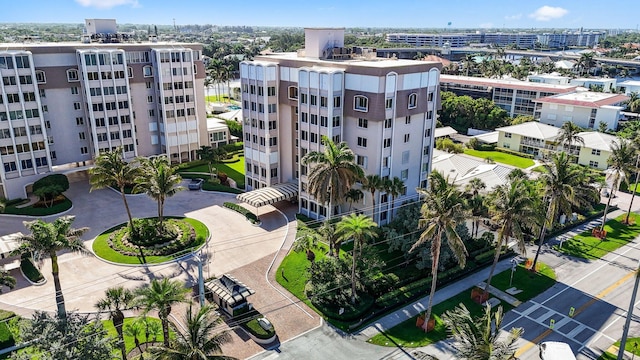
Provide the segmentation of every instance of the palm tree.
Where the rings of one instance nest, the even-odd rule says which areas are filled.
[[[579,144],[584,146],[584,140],[579,134],[583,129],[571,121],[566,121],[562,126],[557,137],[556,138],[556,142],[562,146],[567,149],[568,153],[571,149],[571,146],[575,143]]]
[[[179,327],[172,323],[171,326],[176,334],[176,339],[172,342],[171,346],[157,347],[151,348],[152,359],[165,360],[201,360],[230,359],[222,354],[221,346],[232,341],[230,334],[226,331],[219,331],[219,326],[223,321],[216,313],[213,307],[209,305],[200,308],[196,311],[192,302],[187,309],[183,326]]]
[[[375,174],[370,174],[365,177],[363,186],[371,193],[372,203],[372,218],[375,222],[376,210],[375,193],[384,187],[384,181],[379,175]]]
[[[403,180],[398,177],[393,177],[389,182],[388,186],[387,191],[392,197],[392,216],[395,210],[395,201],[397,197],[401,195],[404,191],[405,189],[405,185]]]
[[[523,328],[512,328],[509,333],[506,339],[501,340],[500,331],[503,318],[503,310],[500,305],[496,312],[492,313],[491,305],[485,307],[483,316],[474,318],[464,304],[461,304],[453,310],[447,311],[443,317],[443,321],[454,341],[455,341],[453,346],[456,351],[457,358],[468,360],[502,360],[513,359],[517,348],[515,343],[523,333]]]
[[[66,312],[64,300],[59,277],[58,252],[64,250],[84,254],[91,254],[86,248],[80,237],[90,229],[86,227],[76,229],[71,227],[76,216],[61,216],[51,223],[40,220],[26,221],[22,222],[31,233],[18,238],[19,246],[14,252],[21,254],[32,254],[35,260],[40,262],[45,256],[51,258],[52,273],[54,281],[56,303],[59,318],[66,319]]]
[[[329,255],[332,256],[339,257],[339,253],[342,241],[336,233],[336,226],[326,219],[318,230],[318,232],[329,244]]]
[[[597,64],[595,58],[594,60],[595,54],[596,53],[590,52],[586,52],[581,54],[576,64],[576,66],[579,70],[582,75],[586,74]]]
[[[316,233],[311,231],[303,231],[301,236],[297,237],[293,244],[292,249],[295,252],[306,252],[308,260],[312,262],[315,260],[315,253],[312,251],[318,247],[318,237]]]
[[[614,193],[618,188],[621,182],[628,184],[628,180],[630,179],[636,157],[636,150],[631,141],[624,139],[618,139],[618,142],[614,142],[610,145],[611,155],[607,160],[608,166],[607,172],[609,172],[612,180],[612,186],[605,209],[600,230],[604,230],[604,228],[611,200],[614,196]]]
[[[352,188],[347,191],[347,192],[345,196],[346,199],[349,203],[349,212],[351,211],[352,205],[354,202],[358,202],[362,199],[364,195],[362,191],[359,189]]]
[[[10,275],[7,271],[3,270],[0,270],[0,295],[2,292],[2,288],[5,286],[9,287],[11,290],[15,288],[16,283],[16,279]]]
[[[538,249],[531,268],[535,269],[547,228],[552,229],[556,219],[560,212],[570,214],[572,210],[572,206],[590,206],[593,201],[597,201],[599,197],[597,190],[588,184],[587,177],[582,167],[571,163],[570,157],[563,151],[552,156],[551,160],[543,163],[545,170],[541,174],[539,179],[542,185],[542,197],[549,203],[542,227]]]
[[[207,146],[203,145],[198,149],[196,151],[196,155],[202,160],[207,161],[209,171],[210,179],[213,180],[213,173],[212,164],[214,156],[214,150],[211,146]]]
[[[161,280],[153,279],[149,285],[138,288],[136,292],[138,296],[137,302],[143,308],[146,313],[152,310],[157,310],[162,326],[165,346],[169,347],[169,322],[168,317],[172,309],[172,305],[186,301],[186,294],[190,292],[190,289],[186,288],[183,284],[175,280],[170,280],[166,278],[162,278]]]
[[[363,178],[364,174],[363,170],[355,161],[355,155],[345,142],[341,142],[337,144],[327,137],[323,135],[322,142],[325,148],[323,152],[313,151],[306,154],[302,159],[302,164],[306,166],[313,164],[308,174],[309,193],[320,202],[328,205],[328,218],[331,218],[333,205],[340,200],[345,198],[347,192],[356,182]]]
[[[140,341],[139,337],[143,334],[143,325],[142,321],[137,320],[130,322],[123,326],[122,330],[123,334],[129,337],[133,337],[135,345],[141,353],[143,352],[140,346]]]
[[[133,229],[133,219],[125,192],[125,187],[134,184],[136,179],[139,175],[139,168],[130,163],[126,162],[123,157],[123,148],[118,146],[115,150],[100,153],[95,160],[95,166],[89,170],[90,177],[91,191],[115,185],[119,190],[128,216],[130,228]]]
[[[351,290],[352,303],[355,304],[356,298],[356,269],[357,257],[361,254],[363,246],[366,241],[375,237],[377,224],[371,219],[364,215],[351,214],[344,217],[337,223],[336,230],[337,236],[343,241],[353,239],[351,283],[352,283]]]
[[[120,347],[123,360],[127,360],[127,354],[125,346],[123,331],[123,326],[125,317],[122,311],[131,307],[135,298],[134,293],[130,290],[120,286],[119,287],[109,288],[105,291],[105,297],[98,301],[95,306],[100,312],[108,311],[111,319],[119,337],[120,341]]]
[[[535,227],[537,218],[536,205],[534,198],[530,192],[524,179],[516,179],[506,184],[497,186],[490,195],[490,200],[489,209],[492,216],[492,221],[499,226],[498,236],[493,263],[486,284],[484,291],[487,292],[489,288],[497,263],[502,252],[503,246],[507,245],[509,238],[513,238],[516,242],[519,252],[524,255],[526,251],[524,235],[524,229]]]
[[[471,232],[472,236],[477,236],[479,229],[480,218],[485,211],[484,197],[480,192],[485,189],[486,185],[481,179],[477,178],[472,178],[469,182],[465,187],[465,191],[468,197],[468,203],[473,219],[472,224],[472,228]]]
[[[421,217],[418,224],[419,229],[424,229],[419,238],[409,250],[411,252],[426,242],[431,242],[431,256],[432,262],[431,271],[432,279],[430,295],[423,329],[427,330],[428,323],[431,316],[434,295],[436,289],[438,268],[443,237],[446,241],[458,263],[463,269],[466,264],[467,251],[463,242],[456,230],[457,225],[465,221],[466,212],[463,206],[462,194],[455,185],[449,183],[448,178],[445,178],[439,171],[433,171],[429,176],[429,190],[417,189],[424,198],[424,202],[421,208]]]
[[[141,189],[150,197],[157,201],[159,226],[162,227],[163,221],[163,212],[166,199],[176,194],[185,188],[179,185],[182,180],[179,174],[175,173],[175,168],[171,167],[166,156],[159,156],[152,158],[143,158],[140,160],[141,164],[141,173],[137,178],[137,184],[135,189]]]

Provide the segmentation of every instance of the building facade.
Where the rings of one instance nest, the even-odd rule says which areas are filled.
[[[537,41],[543,46],[551,48],[563,48],[571,46],[582,47],[592,47],[598,44],[601,38],[605,37],[606,33],[603,31],[579,31],[575,32],[551,33],[545,33],[537,35]]]
[[[136,43],[56,43],[2,44],[0,52],[0,74],[3,80],[0,87],[0,195],[9,198],[27,197],[27,186],[49,173],[64,171],[92,164],[92,159],[100,152],[123,146],[125,158],[166,154],[173,163],[196,159],[195,150],[207,142],[206,115],[204,100],[204,83],[205,71],[201,60],[202,44]]]
[[[440,63],[356,57],[343,47],[344,29],[305,29],[305,49],[296,53],[275,54],[256,57],[254,61],[240,63],[242,95],[247,189],[257,189],[283,183],[299,184],[299,212],[315,219],[329,217],[346,210],[344,200],[329,209],[327,204],[318,203],[307,191],[309,169],[300,162],[309,151],[323,151],[322,137],[326,136],[336,142],[345,141],[356,155],[356,160],[366,173],[388,178],[399,177],[405,182],[405,190],[396,203],[416,195],[415,187],[425,186],[430,167],[430,153],[433,147],[433,132],[439,97]],[[376,192],[376,209],[371,208],[371,194],[364,190],[365,198],[352,206],[355,210],[370,214],[375,213],[375,220],[387,222],[392,217],[391,196],[383,192]]]
[[[605,123],[608,130],[617,130],[619,120],[624,116],[620,113],[624,108],[624,104],[629,98],[620,94],[603,93],[587,91],[578,91],[570,93],[560,94],[537,99],[534,101],[540,105],[539,116],[536,117],[540,122],[558,127],[561,127],[565,122],[570,121],[583,128],[590,129],[598,129],[601,123]]]

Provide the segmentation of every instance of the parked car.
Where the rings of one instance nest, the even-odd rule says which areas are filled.
[[[539,346],[540,352],[540,358],[543,360],[576,360],[576,359],[571,348],[567,343],[551,341],[541,343]]]
[[[189,190],[201,190],[204,180],[200,178],[195,178],[191,180],[191,181],[188,185]]]

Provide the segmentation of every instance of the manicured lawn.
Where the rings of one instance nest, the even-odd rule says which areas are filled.
[[[107,241],[111,233],[127,225],[127,223],[124,223],[107,230],[98,236],[97,236],[92,246],[94,253],[99,257],[112,262],[126,264],[153,264],[165,262],[173,260],[175,256],[145,256],[146,263],[140,256],[131,256],[125,255],[111,248]],[[190,224],[194,229],[196,233],[196,238],[201,238],[203,239],[202,243],[198,242],[194,248],[198,248],[209,238],[209,229],[201,222],[191,218],[182,218],[182,220]],[[188,249],[181,251],[181,255],[184,255]]]
[[[632,225],[626,225],[620,222],[626,218],[626,213],[614,219],[607,221],[605,228],[607,235],[604,240],[592,236],[590,231],[586,231],[574,237],[568,241],[565,241],[561,249],[555,246],[556,250],[569,255],[587,259],[599,259],[608,253],[617,249],[627,244],[640,234],[640,226],[637,221],[640,221],[640,215],[631,212]]]
[[[22,208],[18,208],[14,206],[7,206],[3,213],[10,214],[18,215],[39,216],[46,216],[60,213],[66,211],[72,207],[72,201],[65,197],[63,201],[50,207],[36,207],[30,206]]]
[[[462,303],[467,307],[473,316],[481,316],[483,311],[482,306],[472,301],[470,296],[471,287],[453,297],[433,307],[433,313],[436,320],[436,325],[433,331],[426,333],[416,326],[416,317],[407,320],[383,333],[376,335],[367,341],[373,344],[387,346],[393,346],[416,347],[425,346],[447,338],[447,332],[441,318],[442,314]],[[555,283],[555,274],[552,269],[542,263],[538,274],[533,274],[519,266],[514,275],[513,286],[526,290],[516,296],[520,301],[525,301],[546,290]],[[510,269],[495,276],[492,280],[492,285],[500,289],[507,290],[509,282]],[[505,312],[514,308],[503,301],[501,304]]]
[[[213,166],[215,168],[220,172],[226,173],[228,177],[234,180],[237,184],[239,188],[244,188],[245,176],[245,163],[243,154],[238,154],[224,163],[214,163]],[[203,164],[194,167],[186,168],[180,170],[180,172],[202,172],[209,173],[209,168],[207,164]],[[234,160],[239,160],[235,162],[231,162]]]
[[[510,165],[515,166],[521,168],[527,168],[534,165],[534,161],[530,159],[496,151],[482,151],[470,149],[465,149],[464,152],[465,154],[485,159],[490,158],[496,162]]]
[[[640,338],[628,338],[624,349],[628,352],[633,353],[638,356],[640,356]],[[617,359],[617,354],[612,354],[605,351],[597,360],[613,360]],[[620,341],[618,341],[613,344],[619,348],[620,344]]]
[[[628,186],[628,191],[631,193],[633,193],[634,189],[637,195],[640,194],[640,183],[637,189],[634,182]]]
[[[307,299],[304,291],[306,283],[308,280],[307,270],[311,264],[307,258],[305,252],[297,252],[291,251],[283,260],[276,274],[276,281],[284,287],[295,296],[303,301],[308,305],[312,306],[310,301]],[[323,259],[328,251],[328,247],[323,244],[320,244],[320,248],[313,251],[316,255],[316,261]]]
[[[118,339],[118,336],[116,330],[111,320],[102,320],[104,328],[108,333],[108,335]],[[133,337],[125,335],[124,338],[126,351],[129,352],[135,347],[135,341]],[[137,320],[137,318],[124,318],[124,326]],[[144,329],[142,333],[138,338],[138,339],[141,344],[145,342]],[[149,317],[147,317],[147,321],[156,322],[159,324],[161,323],[160,319]],[[158,335],[156,341],[160,342],[164,341],[164,337],[161,331]],[[148,339],[151,341],[153,339]]]

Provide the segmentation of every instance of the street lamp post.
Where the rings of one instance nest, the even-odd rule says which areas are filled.
[[[629,218],[634,198],[637,190],[638,182],[640,178],[640,169],[639,165],[640,159],[640,154],[637,155],[636,164],[636,176],[634,188],[632,193],[632,197],[629,206],[625,222],[628,224],[629,222]]]
[[[617,358],[617,360],[623,360],[623,358],[631,320],[633,313],[634,306],[637,292],[640,280],[640,260],[635,271],[635,281],[631,298],[628,311],[623,329],[623,334],[620,342],[620,346]]]

